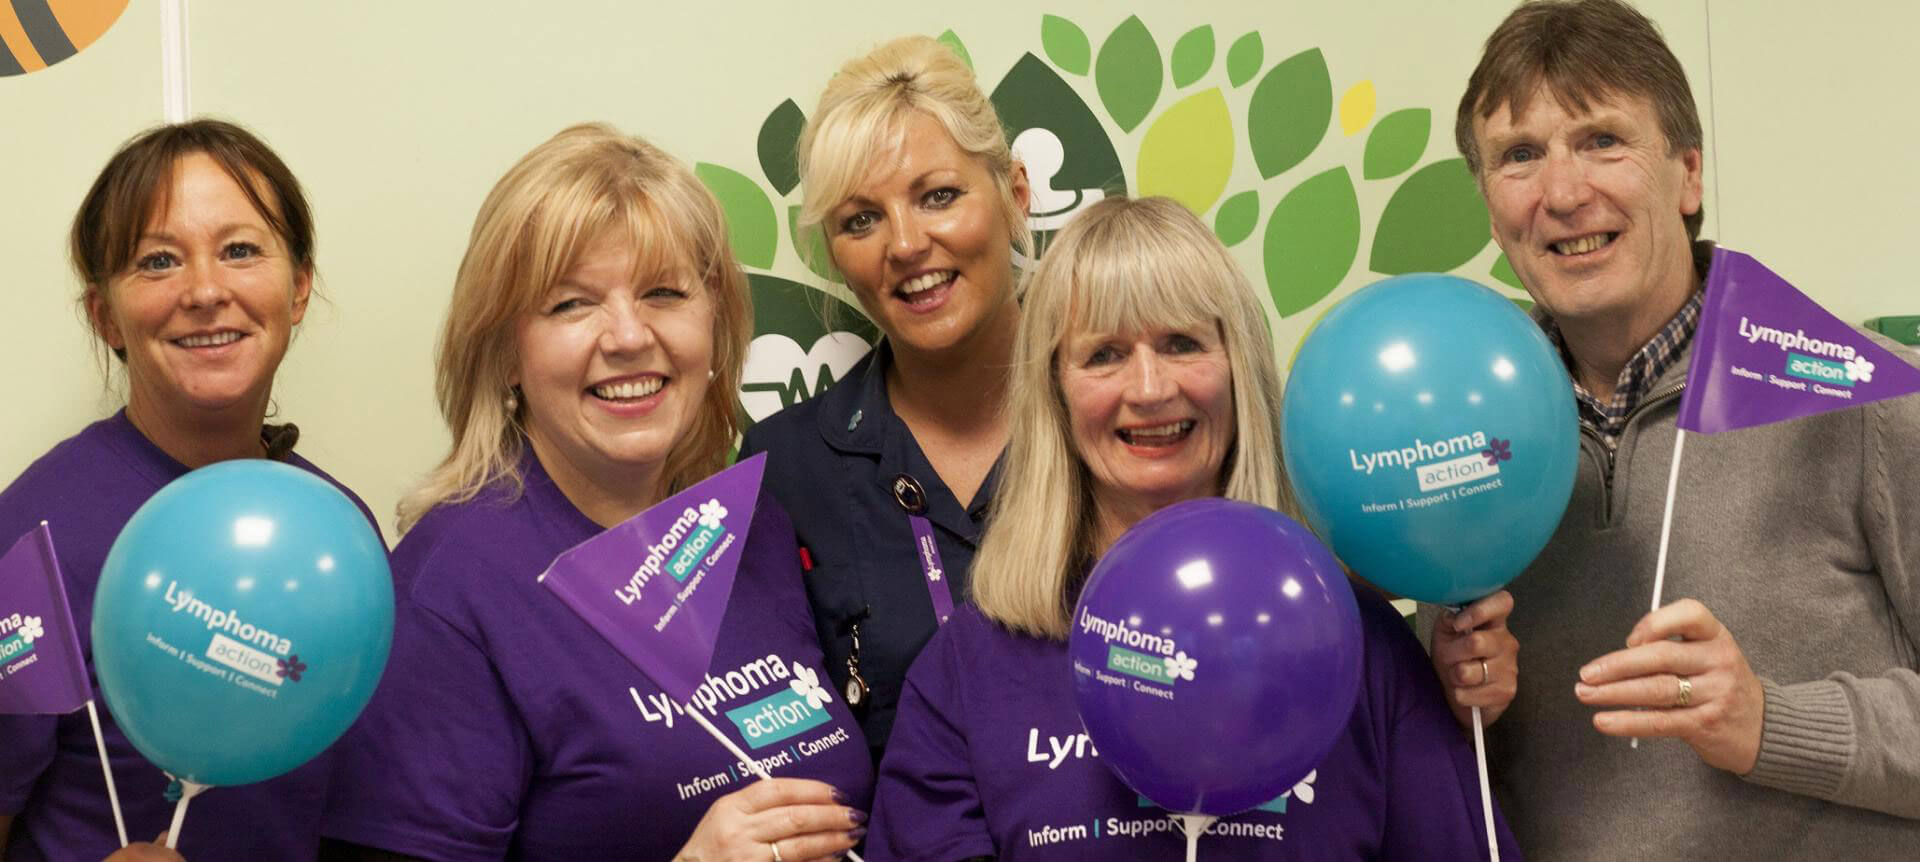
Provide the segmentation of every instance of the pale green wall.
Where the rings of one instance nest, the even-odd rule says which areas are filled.
[[[245,122],[274,144],[307,185],[317,214],[323,292],[282,370],[276,396],[282,416],[303,426],[302,451],[360,492],[387,521],[401,489],[442,454],[447,441],[432,403],[430,352],[477,203],[513,159],[567,123],[598,118],[651,138],[687,160],[713,162],[759,178],[755,141],[762,118],[786,97],[810,109],[829,73],[843,60],[897,33],[956,31],[989,87],[1025,52],[1040,54],[1042,12],[1075,20],[1095,44],[1137,12],[1165,52],[1191,27],[1212,25],[1220,57],[1242,32],[1262,33],[1267,65],[1312,47],[1325,54],[1336,99],[1360,80],[1374,83],[1378,118],[1400,107],[1432,108],[1434,122],[1422,165],[1451,156],[1451,110],[1483,40],[1509,4],[1426,2],[999,2],[873,5],[853,16],[839,4],[561,2],[281,2],[195,0],[191,16],[193,109]],[[1920,297],[1895,264],[1907,249],[1904,217],[1920,186],[1905,157],[1920,128],[1910,107],[1916,76],[1904,35],[1920,29],[1920,7],[1892,1],[1812,8],[1798,2],[1643,2],[1690,71],[1710,133],[1707,234],[1755,253],[1845,318],[1920,311]],[[160,118],[158,4],[136,0],[118,25],[84,53],[45,71],[1,80],[0,251],[11,268],[0,326],[0,362],[13,371],[12,407],[0,433],[0,482],[11,478],[47,447],[118,404],[102,387],[64,260],[64,229],[88,182],[118,142]],[[1257,186],[1264,211],[1304,177],[1344,164],[1355,174],[1363,223],[1359,259],[1333,297],[1274,325],[1283,357],[1321,309],[1378,276],[1365,271],[1374,223],[1399,180],[1358,181],[1366,132],[1344,137],[1337,118],[1325,141],[1298,169],[1262,182],[1241,140],[1229,191]],[[1065,76],[1104,123],[1129,177],[1145,126],[1123,134],[1101,111],[1092,78]],[[1175,96],[1169,83],[1155,114],[1195,89],[1220,85],[1239,112],[1253,86],[1231,89],[1217,58],[1209,78]],[[813,284],[783,235],[775,272]],[[1489,245],[1456,272],[1485,280],[1498,250]],[[1258,235],[1234,251],[1262,284]]]

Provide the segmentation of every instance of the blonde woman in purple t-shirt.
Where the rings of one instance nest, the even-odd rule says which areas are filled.
[[[876,860],[1179,859],[1184,841],[1167,812],[1150,807],[1101,762],[1075,712],[1066,640],[1079,588],[1093,562],[1132,525],[1162,507],[1188,499],[1223,496],[1286,511],[1292,507],[1279,455],[1280,386],[1261,302],[1233,259],[1195,215],[1171,200],[1109,198],[1087,209],[1058,234],[1030,281],[1014,353],[1006,475],[973,569],[973,602],[942,627],[908,673],[898,717],[880,773],[868,856]],[[1409,628],[1384,600],[1360,595],[1364,653],[1361,693],[1342,735],[1317,769],[1287,795],[1212,826],[1202,852],[1208,859],[1485,859],[1473,757]]]
[[[776,777],[756,783],[667,696],[535,579],[557,555],[725,467],[738,427],[735,398],[752,323],[746,279],[733,257],[719,204],[684,165],[651,144],[598,124],[561,131],[514,164],[483,202],[455,283],[439,351],[436,392],[453,441],[450,453],[399,506],[403,539],[392,554],[398,597],[393,658],[367,712],[343,741],[324,828],[342,858],[804,860],[836,855],[861,840],[872,774],[863,738],[844,704],[825,688],[790,522],[770,496],[758,500],[703,691],[712,719]],[[739,720],[790,689],[806,689],[807,719],[741,736]]]
[[[230,123],[205,119],[149,129],[119,149],[91,186],[72,224],[69,254],[82,286],[80,301],[107,368],[124,372],[126,407],[53,447],[0,493],[0,543],[8,544],[44,519],[50,527],[76,626],[87,632],[100,570],[114,539],[137,508],[170,481],[199,466],[241,458],[270,458],[320,473],[292,451],[299,432],[291,425],[266,425],[276,374],[313,293],[314,223],[300,185],[286,164],[258,137]],[[6,860],[99,859],[120,846],[88,718],[78,713],[64,716],[0,716],[0,845]],[[328,758],[324,756],[276,779],[206,794],[180,838],[181,853],[202,858],[312,858],[319,844],[318,806],[324,801]],[[173,805],[162,796],[169,779],[132,748],[104,701],[100,706],[106,750],[130,838],[150,837],[168,826]],[[126,855],[165,858],[170,855],[142,847]]]

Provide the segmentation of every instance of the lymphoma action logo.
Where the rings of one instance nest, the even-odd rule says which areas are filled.
[[[35,641],[47,635],[41,617],[15,613],[5,617],[0,617],[0,667],[25,657],[33,651]]]
[[[1166,686],[1172,686],[1179,681],[1193,681],[1198,667],[1197,659],[1178,649],[1174,639],[1141,631],[1125,622],[1113,622],[1100,617],[1081,607],[1078,623],[1082,631],[1095,634],[1108,644],[1107,669]]]
[[[1349,451],[1351,470],[1368,475],[1383,469],[1405,469],[1413,472],[1420,492],[1429,492],[1490,478],[1499,475],[1501,462],[1512,459],[1511,441],[1487,435],[1483,430],[1432,441],[1416,438],[1409,446],[1372,452]]]
[[[1753,323],[1743,315],[1738,323],[1739,335],[1750,344],[1765,342],[1774,345],[1787,355],[1783,373],[1790,376],[1819,383],[1850,387],[1858,383],[1870,383],[1876,366],[1853,346],[1808,336],[1802,329],[1790,331]]]
[[[1406,106],[1378,115],[1373,81],[1331,62],[1319,48],[1302,46],[1271,63],[1265,35],[1256,31],[1239,34],[1220,52],[1211,25],[1192,27],[1167,44],[1138,15],[1119,22],[1097,45],[1082,26],[1062,16],[1040,15],[1037,50],[1024,53],[1003,71],[975,68],[1033,185],[1028,222],[1043,242],[1078,211],[1110,194],[1165,195],[1199,213],[1230,248],[1258,242],[1256,283],[1264,284],[1279,319],[1304,313],[1335,294],[1365,261],[1354,286],[1378,275],[1452,271],[1471,262],[1490,242],[1488,215],[1463,160],[1444,157],[1426,161],[1434,116],[1427,107]],[[799,178],[794,151],[807,117],[793,99],[785,99],[763,119],[756,140],[759,177],[713,163],[696,163],[696,173],[715,194],[727,214],[733,247],[751,275],[757,327],[739,397],[754,422],[812,396],[844,375],[878,336],[871,324],[838,295],[795,281],[835,282],[820,234],[798,231]],[[1357,191],[1375,183],[1396,183],[1383,209],[1364,213]],[[1503,256],[1488,272],[1461,273],[1520,286]],[[960,36],[950,29],[939,38],[966,62],[974,62]],[[1250,158],[1259,180],[1236,181],[1235,168]],[[1370,221],[1372,245],[1361,248]]]
[[[66,60],[92,44],[115,23],[127,6],[126,0],[13,0],[0,3],[0,78],[36,72]]]

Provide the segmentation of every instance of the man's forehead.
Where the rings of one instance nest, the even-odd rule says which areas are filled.
[[[1474,126],[1479,137],[1529,130],[1542,124],[1555,125],[1566,122],[1580,123],[1640,113],[1652,114],[1652,101],[1647,97],[1612,89],[1600,89],[1587,93],[1557,89],[1542,82],[1521,97],[1495,102],[1491,113],[1476,112]]]

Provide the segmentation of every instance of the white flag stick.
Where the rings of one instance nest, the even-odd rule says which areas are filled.
[[[1499,862],[1500,857],[1494,819],[1488,772],[1484,735],[1484,726],[1481,708],[1477,706],[1472,708],[1473,733],[1483,816],[1488,842],[1491,862]]]
[[[1656,567],[1656,577],[1652,593],[1650,613],[1659,610],[1662,604],[1664,585],[1677,484],[1686,433],[1677,427],[1666,492]],[[1634,737],[1629,745],[1637,750],[1639,739]]]
[[[184,122],[190,114],[189,89],[189,75],[190,71],[187,24],[187,0],[161,0],[161,39],[163,118],[167,123]]]
[[[126,847],[129,843],[121,807],[118,801],[115,782],[111,771],[103,736],[102,729],[94,701],[90,698],[86,704],[108,793],[117,833],[121,847]]]
[[[748,771],[759,779],[770,780],[772,777],[756,759],[750,757],[731,740],[709,722],[696,706],[690,703],[683,710],[685,714],[692,717],[698,725],[736,757]],[[863,862],[860,856],[849,849],[846,856],[854,862]]]
[[[175,779],[180,781],[182,789],[166,838],[165,847],[170,850],[176,849],[187,808],[191,799],[209,788],[209,786],[179,779]]]
[[[1182,813],[1173,815],[1181,825],[1187,841],[1187,851],[1186,858],[1187,862],[1197,862],[1197,845],[1200,837],[1218,818],[1211,815]]]

